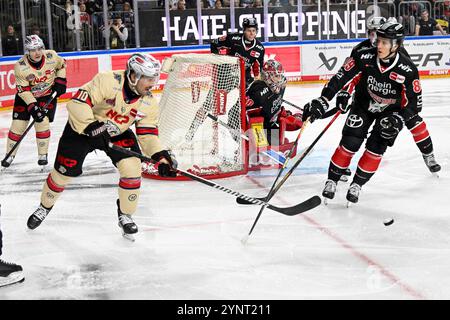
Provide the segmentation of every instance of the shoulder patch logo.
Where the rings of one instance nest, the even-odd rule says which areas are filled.
[[[116,73],[114,73],[114,79],[120,83],[121,83],[122,79],[122,76],[120,74]]]

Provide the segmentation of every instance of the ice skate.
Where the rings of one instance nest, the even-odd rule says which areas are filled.
[[[50,211],[50,209],[46,209],[41,204],[29,218],[27,222],[27,225],[29,229],[33,230],[39,226],[44,220]]]
[[[9,263],[4,261],[0,259],[0,287],[1,287],[24,281],[24,277],[23,270],[21,266],[13,263]]]
[[[349,207],[351,203],[357,203],[359,199],[359,195],[361,190],[361,186],[355,183],[352,183],[347,193],[346,198],[348,200],[347,205],[347,207]]]
[[[432,153],[428,155],[423,155],[423,158],[425,163],[430,171],[434,176],[438,177],[440,176],[436,173],[439,172],[441,169],[441,167],[436,161],[433,153]]]
[[[129,240],[134,242],[135,240],[134,236],[132,235],[138,232],[138,228],[137,226],[130,215],[122,213],[120,209],[119,200],[117,200],[118,214],[119,223],[118,224],[122,231],[122,236],[128,240]]]
[[[328,203],[328,199],[333,199],[335,195],[337,186],[337,184],[335,181],[328,179],[325,184],[325,186],[323,190],[322,195],[324,198],[324,204],[327,205]]]

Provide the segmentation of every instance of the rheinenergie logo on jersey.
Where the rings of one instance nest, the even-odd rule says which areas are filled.
[[[392,94],[396,94],[396,90],[392,89],[392,85],[391,83],[381,82],[376,81],[376,80],[373,76],[369,76],[367,80],[368,86],[368,88],[374,92],[376,92],[380,93],[384,95]]]

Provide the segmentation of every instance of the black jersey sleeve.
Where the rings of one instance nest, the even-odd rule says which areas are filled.
[[[231,46],[231,39],[232,35],[231,34],[227,34],[211,41],[210,48],[211,53],[216,54],[220,54],[222,49],[226,50],[227,52],[230,50]]]
[[[328,82],[324,87],[321,95],[331,101],[338,91],[340,90],[350,83],[356,80],[362,72],[362,66],[360,58],[361,53],[359,52],[353,57],[348,57],[341,68],[339,70]]]
[[[419,74],[417,69],[412,63],[411,67],[414,66],[413,71],[411,75],[406,77],[405,81],[402,86],[402,93],[401,108],[402,108],[400,113],[406,122],[411,117],[416,114],[420,112],[422,107],[422,92],[421,83],[419,78]]]

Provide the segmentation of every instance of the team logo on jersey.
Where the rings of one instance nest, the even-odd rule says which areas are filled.
[[[114,73],[114,79],[120,83],[121,83],[122,77],[120,74]]]
[[[355,65],[355,61],[352,57],[348,57],[350,58],[347,58],[345,62],[343,67],[346,72],[347,70],[347,72],[351,70]]]
[[[26,78],[26,80],[30,82],[34,81],[35,77],[36,78],[34,74],[29,74]]]
[[[400,75],[394,72],[392,72],[389,74],[389,78],[392,80],[397,82],[398,83],[403,84],[406,78],[405,77],[405,76]]]
[[[412,68],[410,66],[402,64],[401,62],[398,66],[398,67],[407,72],[412,72]]]
[[[375,55],[371,53],[366,53],[362,55],[361,54],[361,59],[372,59]]]
[[[105,103],[109,105],[115,106],[116,99],[114,98],[112,99],[107,99],[106,98]]]
[[[346,125],[351,128],[358,128],[362,126],[363,124],[363,120],[359,115],[353,114],[349,116],[346,121]]]
[[[50,59],[51,58],[53,57],[53,54],[49,52],[46,54],[46,57]]]
[[[257,58],[261,57],[260,56],[260,53],[256,51],[251,50],[253,51],[250,52],[250,56]]]

